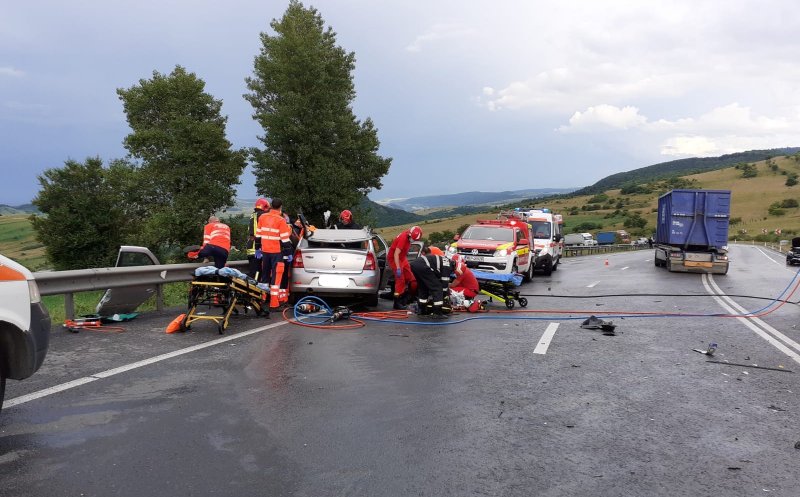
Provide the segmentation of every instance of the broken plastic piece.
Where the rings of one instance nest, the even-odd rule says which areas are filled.
[[[604,333],[602,334],[612,336],[615,334],[614,331],[616,327],[611,321],[605,321],[596,317],[597,316],[592,315],[581,324],[581,328],[588,329],[601,329]]]

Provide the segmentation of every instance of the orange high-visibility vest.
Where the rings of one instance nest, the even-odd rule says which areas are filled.
[[[216,222],[206,224],[204,228],[204,236],[203,245],[210,244],[220,247],[230,252],[231,240],[230,227],[223,223]]]
[[[281,253],[281,243],[286,242],[290,242],[290,228],[280,213],[273,211],[269,211],[258,218],[258,232],[257,236],[261,238],[261,248],[264,253]]]

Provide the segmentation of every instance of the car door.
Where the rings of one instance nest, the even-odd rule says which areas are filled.
[[[380,272],[380,283],[379,288],[383,288],[386,286],[388,279],[388,273],[386,270],[388,249],[389,248],[384,240],[378,235],[374,235],[372,239],[372,244]]]
[[[156,285],[134,285],[120,288],[107,289],[105,293],[96,307],[96,313],[102,316],[111,316],[115,314],[124,314],[133,312],[143,303],[156,293]],[[146,247],[130,246],[122,246],[119,250],[116,267],[130,267],[156,265],[160,264],[157,258]]]

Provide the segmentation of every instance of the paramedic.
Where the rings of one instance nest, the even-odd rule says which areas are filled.
[[[219,269],[225,267],[230,249],[231,244],[230,229],[228,225],[221,223],[217,217],[213,215],[209,217],[208,222],[204,228],[204,235],[203,244],[198,253],[198,257],[204,258],[209,257],[213,258],[215,267]]]
[[[422,239],[422,229],[418,226],[413,226],[399,234],[392,243],[389,250],[388,259],[388,263],[393,272],[395,277],[394,298],[394,309],[403,309],[404,307],[401,300],[405,293],[407,285],[413,289],[416,285],[414,276],[409,266],[407,255],[412,241],[416,241]]]
[[[282,215],[282,201],[278,198],[272,198],[270,211],[260,217],[258,223],[258,236],[261,240],[261,248],[256,253],[256,257],[261,256],[262,263],[260,281],[270,285],[270,308],[279,308],[279,286],[282,279],[284,269],[283,254],[286,246],[291,245],[290,238],[290,229]]]

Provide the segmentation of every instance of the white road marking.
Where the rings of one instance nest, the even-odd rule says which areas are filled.
[[[760,248],[756,247],[757,250],[761,253],[768,259],[772,262],[773,262],[782,266],[784,266],[784,263],[776,261],[772,257],[762,250]]]
[[[592,283],[591,282],[588,286],[587,284],[587,288],[592,288],[598,284],[600,283],[600,281],[596,281]]]
[[[630,268],[626,266],[626,267],[621,268],[621,270],[626,270]]]
[[[3,407],[8,408],[86,384],[98,380],[175,357],[223,343],[287,324],[286,320],[232,335],[220,338],[207,342],[150,358],[74,380],[8,400],[4,403]]]
[[[756,317],[745,318],[744,316],[735,318],[799,364],[800,364],[800,354],[783,344],[776,338],[779,338],[800,352],[800,345],[766,323]],[[706,289],[713,297],[721,307],[731,314],[739,314],[748,312],[729,297],[722,292],[713,280],[713,277],[709,274],[703,274],[701,281]],[[757,327],[756,323],[764,327],[764,329]]]
[[[534,350],[533,354],[545,354],[554,335],[560,324],[551,322],[546,329],[537,345]]]

